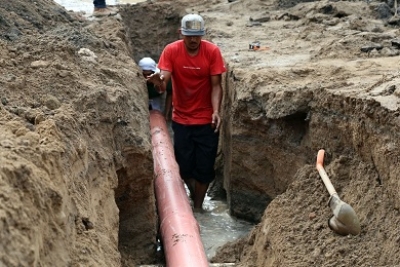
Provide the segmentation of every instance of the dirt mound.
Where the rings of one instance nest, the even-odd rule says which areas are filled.
[[[15,40],[20,36],[26,34],[39,33],[43,33],[47,30],[53,27],[59,23],[63,24],[68,22],[72,23],[74,22],[73,15],[68,14],[66,10],[52,1],[38,0],[33,3],[28,1],[2,1],[0,4],[0,38],[7,40]]]
[[[230,178],[224,183],[233,214],[247,218],[261,218],[259,224],[249,236],[223,248],[213,261],[239,262],[239,266],[388,266],[399,264],[399,226],[398,164],[399,154],[395,152],[398,147],[399,108],[398,87],[400,77],[397,70],[398,61],[395,56],[399,50],[391,44],[397,33],[398,29],[387,23],[387,17],[377,18],[376,3],[327,1],[301,4],[289,9],[275,9],[266,2],[234,2],[228,7],[221,6],[206,15],[215,18],[225,12],[233,15],[223,19],[232,23],[224,25],[212,23],[221,32],[231,32],[233,28],[241,28],[240,38],[227,35],[214,38],[230,61],[228,88],[235,88],[225,94],[226,117],[233,116],[225,125],[230,140],[222,150],[225,157],[224,176]],[[328,194],[315,168],[316,153],[321,147],[330,152],[326,162],[327,170],[341,198],[351,204],[360,218],[362,231],[359,236],[339,236],[329,229],[327,221],[332,215],[328,202]],[[256,40],[268,50],[248,50],[248,44]],[[259,207],[269,205],[265,211]],[[264,11],[255,10],[255,5]]]
[[[34,2],[28,1],[1,1],[0,6],[0,64],[2,72],[0,79],[0,133],[0,169],[1,185],[0,193],[1,241],[0,266],[11,266],[119,266],[121,262],[121,251],[130,262],[153,262],[156,243],[156,217],[152,181],[152,168],[151,151],[148,128],[147,94],[135,63],[130,57],[123,26],[115,17],[88,23],[83,21],[51,1],[39,0]],[[149,190],[142,190],[145,185]]]

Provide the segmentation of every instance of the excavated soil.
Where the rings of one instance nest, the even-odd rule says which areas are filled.
[[[157,222],[154,194],[146,89],[135,61],[147,54],[157,59],[164,45],[178,38],[179,19],[187,12],[197,11],[206,18],[207,38],[219,45],[229,68],[224,80],[223,121],[221,144],[217,167],[219,191],[225,193],[232,215],[258,223],[249,235],[220,249],[213,262],[236,262],[238,266],[381,266],[392,267],[400,265],[400,188],[399,145],[400,111],[398,18],[393,16],[393,2],[369,2],[326,1],[312,2],[259,0],[215,1],[150,1],[136,5],[120,7],[120,15],[88,21],[83,15],[68,12],[50,0],[0,1],[0,266],[134,266],[161,262],[156,252]],[[328,205],[329,195],[315,168],[316,153],[321,148],[326,150],[325,168],[341,199],[352,206],[360,219],[361,234],[341,236],[328,229],[327,220],[333,215]],[[249,43],[260,42],[260,50],[249,49]]]

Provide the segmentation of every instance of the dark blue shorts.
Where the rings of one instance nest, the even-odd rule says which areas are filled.
[[[174,132],[174,148],[176,160],[179,166],[181,178],[186,179],[192,178],[202,183],[209,183],[214,180],[215,175],[214,166],[217,153],[219,137],[219,132],[215,133],[210,124],[202,125],[183,125],[172,121],[172,128]]]

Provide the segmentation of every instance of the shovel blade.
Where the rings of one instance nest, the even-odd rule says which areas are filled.
[[[334,216],[329,220],[329,227],[339,234],[344,235],[350,234],[354,235],[358,235],[360,233],[361,229],[359,220],[353,208],[348,204],[335,195],[330,198],[329,204],[333,212]]]

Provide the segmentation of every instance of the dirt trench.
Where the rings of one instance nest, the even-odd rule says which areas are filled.
[[[219,192],[225,193],[233,215],[259,223],[249,235],[222,248],[212,262],[236,262],[240,266],[393,266],[400,264],[399,167],[399,95],[396,50],[387,46],[399,30],[376,20],[375,9],[363,2],[307,3],[281,10],[274,1],[206,1],[202,2],[182,1],[182,5],[171,5],[169,1],[157,1],[120,9],[122,19],[110,18],[93,22],[83,22],[50,1],[38,0],[34,6],[25,1],[1,2],[0,64],[2,73],[0,79],[1,179],[0,225],[3,229],[0,244],[0,263],[6,266],[53,266],[55,261],[61,266],[131,266],[161,262],[156,250],[157,221],[152,184],[151,144],[148,134],[147,98],[140,72],[134,62],[147,55],[157,59],[164,45],[179,38],[176,32],[181,15],[192,10],[201,12],[207,21],[207,38],[220,45],[229,70],[224,77],[223,120],[221,147],[217,165]],[[327,204],[329,197],[315,169],[315,157],[319,148],[327,149],[326,168],[340,197],[353,206],[360,219],[362,231],[359,236],[338,236],[326,224],[332,214]],[[367,55],[359,52],[359,47],[372,41],[383,42],[385,52],[375,50]],[[248,51],[248,43],[257,39],[269,47],[268,52]],[[261,25],[251,26],[258,17],[264,19]]]
[[[397,50],[391,48],[367,58],[344,40],[338,48],[336,39],[347,40],[353,37],[356,44],[367,44],[377,27],[382,27],[374,39],[381,41],[386,46],[394,30],[390,25],[374,20],[378,18],[388,19],[377,11],[378,3],[370,6],[367,13],[364,2],[332,4],[328,2],[294,4],[284,2],[293,8],[280,9],[281,1],[271,8],[271,1],[234,2],[230,4],[216,1],[192,8],[204,15],[208,25],[207,38],[220,46],[227,61],[228,71],[224,77],[223,124],[221,131],[221,147],[217,167],[217,196],[226,195],[232,216],[259,223],[249,236],[222,248],[212,262],[236,262],[241,266],[392,266],[399,264],[399,201],[399,127],[398,74],[395,70]],[[319,149],[325,149],[327,153],[325,160],[327,171],[340,197],[354,208],[361,222],[361,235],[341,237],[328,228],[327,220],[333,215],[328,205],[329,195],[315,168],[316,156]],[[156,32],[154,38],[132,38],[134,54],[140,55],[152,52],[139,49],[159,42],[160,27],[169,35],[175,36],[175,24],[184,12],[161,8],[169,14],[171,24],[164,22],[143,31],[147,33]],[[262,43],[269,42],[273,53],[246,51],[249,41],[253,41],[256,36]],[[324,21],[343,22],[343,30],[336,38],[333,32],[326,33]],[[124,21],[133,36],[140,36],[132,19]],[[248,28],[249,19],[263,21],[265,26]],[[350,33],[344,38],[347,24],[361,35]],[[289,42],[295,42],[302,50],[298,55],[294,44],[287,50]],[[382,80],[369,76],[370,66],[374,66],[374,77],[383,76]],[[320,29],[323,40],[312,35]],[[309,56],[303,53],[312,43]],[[267,33],[278,41],[262,37]],[[353,17],[359,15],[359,22],[356,26]],[[267,65],[272,59],[281,64]],[[242,32],[236,37],[232,34],[234,30]],[[146,13],[149,18],[154,21],[152,13]],[[151,41],[143,47],[143,40]],[[137,7],[132,12],[142,12]],[[155,6],[150,10],[159,12]]]

